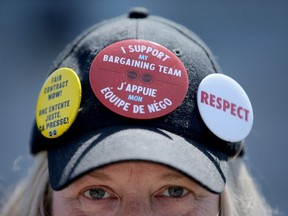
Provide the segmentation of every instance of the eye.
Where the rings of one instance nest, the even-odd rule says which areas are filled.
[[[163,197],[164,196],[170,197],[177,198],[185,196],[188,192],[188,190],[182,187],[178,186],[171,186],[167,188],[166,188],[163,193]]]
[[[85,191],[84,191],[83,195],[88,198],[90,199],[97,200],[103,199],[111,197],[111,196],[105,189],[101,188],[92,188],[90,189],[89,189]]]

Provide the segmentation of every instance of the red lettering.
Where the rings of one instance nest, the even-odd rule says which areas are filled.
[[[245,121],[248,121],[248,117],[249,111],[250,110],[244,109],[245,115]]]
[[[237,112],[238,117],[241,119],[243,119],[243,114],[242,116],[240,112],[243,111],[244,111],[245,117],[245,121],[248,121],[248,118],[249,110],[245,109],[242,107],[238,107]]]
[[[230,106],[230,102],[224,99],[223,102],[223,110],[225,113],[227,108],[228,110]]]
[[[225,112],[229,110],[230,110],[231,115],[236,116],[240,119],[245,119],[243,120],[248,121],[249,110],[246,109],[240,106],[238,108],[237,104],[233,103],[229,101],[208,93],[204,91],[201,91],[201,103],[204,103],[212,107],[214,107]]]
[[[215,95],[211,94],[210,95],[210,106],[215,107]]]
[[[236,116],[236,104],[232,103],[231,104],[231,114],[235,116]]]
[[[238,117],[241,119],[243,119],[243,116],[242,116],[240,111],[243,110],[243,107],[239,106],[241,107],[238,107],[237,112]]]
[[[221,97],[217,97],[216,102],[217,100],[217,104],[216,108],[218,109],[222,109],[222,98]]]
[[[205,104],[209,105],[208,102],[209,94],[207,92],[203,91],[201,91],[201,103],[205,103]]]

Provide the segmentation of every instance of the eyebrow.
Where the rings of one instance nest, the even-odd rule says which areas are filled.
[[[183,180],[187,179],[187,177],[181,174],[175,173],[167,173],[163,174],[158,177],[160,179],[158,180],[174,181],[179,180]],[[95,171],[97,172],[91,172],[87,174],[90,177],[95,178],[99,180],[106,181],[113,181],[113,178],[109,175],[105,173],[100,171]]]
[[[102,172],[96,171],[98,172],[94,172],[88,173],[88,176],[101,180],[105,181],[109,181],[113,180],[110,176]]]
[[[186,179],[186,177],[182,175],[178,174],[170,173],[166,173],[168,174],[164,174],[160,176],[160,179],[163,180],[171,180],[169,181],[175,180],[179,180]]]

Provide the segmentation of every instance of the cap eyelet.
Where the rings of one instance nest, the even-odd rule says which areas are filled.
[[[181,57],[183,53],[180,49],[177,48],[172,50],[177,57]]]

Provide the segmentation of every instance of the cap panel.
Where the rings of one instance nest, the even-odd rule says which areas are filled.
[[[197,43],[190,37],[182,33],[177,29],[168,24],[160,22],[157,18],[152,17],[144,20],[139,21],[137,35],[138,39],[143,39],[153,41],[162,45],[169,49],[173,52],[179,57],[189,71],[191,75],[203,75],[203,77],[199,77],[200,79],[204,78],[208,74],[216,72],[210,59],[207,55],[207,51],[205,50]],[[154,34],[155,31],[160,32],[160,34]],[[179,30],[182,26],[178,26]]]

